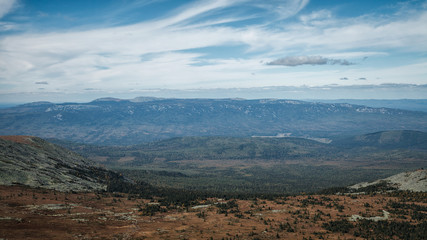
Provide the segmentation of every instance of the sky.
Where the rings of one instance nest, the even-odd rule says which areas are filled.
[[[17,103],[39,101],[64,102],[68,101],[83,102],[102,97],[130,98],[144,96],[194,98],[199,97],[226,98],[339,99],[345,98],[366,99],[378,99],[427,98],[427,1],[359,0],[128,0],[0,0],[0,103]]]

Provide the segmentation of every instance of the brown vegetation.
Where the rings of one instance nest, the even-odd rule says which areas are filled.
[[[343,222],[351,227],[357,223],[348,220],[353,214],[365,217],[383,216],[383,210],[390,211],[390,221],[414,223],[426,221],[421,210],[421,219],[414,220],[412,210],[396,211],[395,206],[416,206],[422,209],[427,207],[424,194],[420,199],[410,195],[349,195],[345,196],[329,195],[303,195],[280,198],[272,201],[259,199],[245,200],[203,199],[190,206],[177,206],[167,208],[155,199],[139,199],[132,195],[117,193],[67,193],[50,190],[29,188],[22,186],[0,186],[0,238],[11,239],[177,239],[363,239],[354,235],[354,229],[346,233],[332,224]]]

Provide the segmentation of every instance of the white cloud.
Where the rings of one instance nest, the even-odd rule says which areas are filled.
[[[278,0],[260,1],[257,0],[253,1],[247,1],[260,8],[263,8],[268,10],[271,12],[276,13],[280,20],[281,19],[285,19],[294,16],[304,8],[309,2],[309,0]]]
[[[305,24],[313,24],[313,22],[315,22],[329,19],[332,17],[332,13],[328,10],[318,10],[320,11],[316,11],[309,14],[303,15],[302,15],[298,18]]]
[[[247,38],[246,43],[253,47],[262,48],[272,48],[277,52],[299,51],[313,51],[332,52],[349,51],[363,49],[367,51],[397,50],[407,52],[412,52],[427,51],[427,34],[427,28],[424,27],[427,20],[427,11],[407,19],[402,19],[385,22],[380,25],[374,20],[370,19],[356,22],[352,20],[340,19],[335,19],[327,26],[320,27],[306,26],[303,24],[294,24],[288,25],[282,30],[276,30],[262,29],[258,27],[250,27],[252,38]]]
[[[9,22],[0,22],[0,32],[14,30],[19,29],[19,26],[16,24]]]
[[[388,53],[384,52],[380,52],[364,51],[366,52],[361,51],[359,52],[339,52],[335,53],[323,54],[321,55],[330,58],[365,58],[375,56],[385,56],[389,55]]]
[[[14,6],[16,2],[16,0],[0,0],[0,19],[2,18],[11,11],[12,11]]]
[[[202,14],[205,14],[212,11],[236,4],[237,1],[223,0],[211,0],[207,1],[201,1],[194,4],[188,5],[179,10],[177,14],[158,22],[159,26],[163,27],[168,26],[182,22],[184,22],[190,19],[198,16]]]

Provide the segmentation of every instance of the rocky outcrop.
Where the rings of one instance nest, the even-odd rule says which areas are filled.
[[[380,221],[384,221],[389,219],[390,213],[384,210],[382,210],[383,214],[383,216],[367,217],[363,217],[359,215],[353,215],[347,220],[355,222],[359,220],[368,220],[376,222]]]
[[[397,190],[401,190],[419,192],[427,192],[427,170],[419,169],[419,170],[397,174],[387,178],[368,183],[366,182],[361,183],[348,187],[353,190],[357,190],[368,187],[382,184],[382,185],[386,184],[388,188],[393,188]]]

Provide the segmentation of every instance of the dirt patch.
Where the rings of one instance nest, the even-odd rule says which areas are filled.
[[[0,136],[0,138],[6,140],[16,142],[16,143],[31,144],[33,143],[32,138],[34,137],[30,136],[16,135],[12,136],[12,135],[10,136]]]
[[[106,162],[108,159],[108,157],[104,156],[96,156],[94,157],[89,157],[88,159],[92,160],[96,162]]]
[[[123,157],[119,159],[118,162],[121,163],[130,162],[135,160],[135,157]]]

